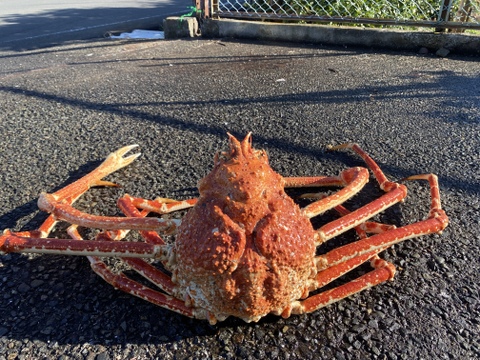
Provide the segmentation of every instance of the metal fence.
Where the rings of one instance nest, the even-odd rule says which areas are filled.
[[[449,28],[453,31],[463,31],[467,29],[480,29],[480,0],[208,0],[208,5],[204,4],[207,15],[228,18],[268,20],[339,23],[359,24],[381,26],[434,27],[438,32]]]

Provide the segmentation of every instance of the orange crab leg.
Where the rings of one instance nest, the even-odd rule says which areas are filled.
[[[149,214],[149,210],[144,210],[140,213],[137,209],[132,203],[132,198],[130,195],[126,194],[117,201],[117,205],[120,209],[126,216],[133,217],[145,217]],[[160,236],[157,232],[153,231],[141,230],[140,233],[147,243],[156,244],[165,244],[164,240]],[[115,240],[120,240],[124,238],[130,230],[117,230],[115,231],[107,231],[106,234]]]
[[[58,215],[42,208],[43,205],[51,210],[51,205],[47,199],[51,199],[55,203],[61,203],[65,205],[71,205],[84,193],[92,187],[97,186],[118,186],[115,184],[107,181],[103,181],[102,178],[128,165],[136,159],[140,154],[135,154],[125,157],[122,156],[139,145],[131,145],[122,148],[108,155],[104,162],[98,167],[88,174],[65,187],[52,194],[41,193],[39,200],[39,208],[51,213],[37,230],[21,232],[17,232],[16,235],[26,237],[40,237],[44,238],[48,236],[55,226],[59,219]]]
[[[106,237],[109,241],[113,238],[119,239],[126,235],[126,231],[120,230],[116,232],[107,231],[109,232],[99,234],[96,241],[79,242],[71,239],[42,238],[32,237],[35,232],[27,232],[15,233],[7,230],[0,237],[0,252],[31,252],[76,255],[84,256],[88,255],[124,257],[159,258],[163,255],[164,242],[155,232],[144,232],[144,236],[149,239],[147,243],[137,242],[117,242],[105,241]],[[148,215],[145,211],[143,216]]]
[[[345,284],[310,297],[304,300],[293,302],[290,308],[286,310],[282,316],[287,317],[291,314],[301,314],[311,312],[343,299],[349,296],[379,284],[385,281],[392,279],[395,273],[395,267],[390,263],[375,256],[374,257],[371,262],[372,265],[375,269]]]
[[[309,218],[319,215],[330,209],[341,204],[359,192],[369,180],[368,170],[360,167],[356,167],[342,171],[338,177],[298,177],[300,178],[291,177],[285,178],[286,183],[285,187],[297,188],[300,187],[340,186],[344,188],[331,195],[320,199],[304,207],[302,212]]]
[[[318,289],[328,284],[362,264],[368,260],[378,256],[374,253],[366,253],[361,255],[360,255],[339,263],[317,273],[316,280],[310,291]],[[355,229],[361,240],[367,238],[367,233],[379,234],[396,228],[396,226],[374,222],[365,222],[356,227]],[[342,215],[346,215],[350,213],[344,206],[340,205],[334,209]]]
[[[97,256],[87,256],[90,262],[91,268],[104,280],[116,288],[141,298],[150,302],[181,314],[192,317],[195,315],[193,309],[186,306],[184,302],[178,299],[154,290],[143,285],[135,281],[130,279],[122,273],[118,274],[113,273],[103,261]],[[124,261],[130,265],[135,270],[167,293],[171,294],[175,286],[169,277],[141,259],[125,258]],[[77,230],[77,226],[70,226],[67,233],[74,239],[73,241],[83,240]],[[81,244],[88,244],[89,240]]]
[[[42,193],[39,199],[39,208],[47,212],[51,213],[55,204],[60,204],[71,205],[85,192],[92,187],[97,186],[117,186],[117,185],[107,181],[101,180],[106,176],[132,163],[140,154],[140,153],[124,157],[122,156],[139,145],[131,145],[122,148],[108,155],[102,164],[86,175],[54,193],[50,194]]]
[[[124,261],[128,264],[136,271],[166,292],[171,294],[175,286],[170,277],[144,261],[145,260],[130,258],[125,258]],[[131,200],[132,198],[128,195],[126,195],[120,199],[119,198],[118,204],[120,208],[127,216],[136,217],[143,217],[148,215],[148,211],[145,210],[141,212],[136,209]],[[165,244],[162,238],[154,231],[140,231],[140,233],[147,243],[154,244]],[[162,261],[165,266],[168,262],[168,258],[166,256]]]
[[[379,174],[377,174],[382,182],[383,189],[388,189],[388,192],[377,199],[364,206],[341,217],[317,229],[318,238],[317,245],[335,237],[344,232],[357,226],[396,203],[401,201],[407,196],[407,188],[402,184],[387,181],[385,182],[383,173],[379,169]],[[343,171],[339,177],[319,178],[286,178],[287,184],[291,187],[314,186],[337,186],[342,183],[345,187],[334,194],[327,196],[323,196],[318,200],[310,204],[303,208],[304,213],[309,217],[313,217],[328,210],[336,207],[359,192],[368,179],[364,178],[365,174],[357,169],[367,170],[363,168],[354,168]],[[341,180],[344,175],[347,180]]]
[[[404,185],[389,181],[375,161],[362,149],[356,144],[347,143],[333,147],[329,150],[336,150],[349,148],[356,152],[365,162],[379,184],[381,189],[387,192],[379,198],[364,206],[344,216],[325,225],[317,230],[318,237],[317,244],[318,245],[344,232],[357,226],[396,203],[401,201],[407,196],[407,189]],[[354,168],[343,171],[338,178],[325,178],[319,177],[305,178],[286,178],[287,186],[293,187],[312,186],[344,186],[344,188],[333,194],[328,196],[320,196],[320,199],[307,206],[303,209],[304,213],[309,217],[315,216],[342,203],[360,191],[368,180],[363,180],[364,174],[360,175],[359,169],[364,168]]]
[[[316,286],[320,287],[332,281],[370,258],[374,270],[352,281],[338,287],[310,297],[302,301],[295,302],[287,312],[298,313],[311,312],[394,277],[395,269],[393,265],[379,258],[377,254],[395,244],[407,239],[433,233],[440,233],[448,224],[448,218],[441,207],[437,176],[431,174],[410,176],[407,180],[429,180],[431,191],[431,205],[428,218],[420,222],[389,230],[344,246],[329,252],[316,258],[318,274]],[[345,213],[349,211],[345,209],[339,209]]]
[[[103,262],[99,261],[97,257],[89,258],[93,270],[108,283],[112,285],[116,288],[162,307],[176,312],[189,317],[201,318],[195,309],[187,307],[184,302],[172,296],[167,295],[147,287],[137,282],[130,279],[123,274],[114,274]]]
[[[407,190],[405,186],[401,184],[394,184],[399,186],[397,186],[379,198],[348,214],[321,227],[317,231],[319,238],[318,243],[322,243],[337,236],[342,233],[359,225],[368,219],[378,214],[394,204],[403,200],[407,194]]]
[[[129,199],[132,204],[133,205],[138,208],[161,214],[164,214],[172,212],[189,208],[193,206],[197,203],[198,199],[194,198],[180,201],[170,199],[162,198],[158,198],[154,200],[146,200],[146,199],[130,197]]]
[[[46,253],[84,256],[89,255],[117,257],[161,258],[165,250],[165,245],[156,245],[140,242],[120,242],[98,241],[90,241],[80,242],[70,239],[42,238],[38,238],[22,237],[8,232],[0,237],[0,252],[7,253],[12,252]]]
[[[49,215],[46,220],[42,223],[38,229],[34,230],[25,231],[17,232],[14,233],[16,236],[25,237],[29,237],[44,238],[48,236],[55,226],[58,221],[57,221],[53,215]],[[10,230],[6,229],[3,233],[5,235],[9,235],[14,234]],[[0,237],[0,245],[1,243],[1,235]]]
[[[111,230],[118,230],[127,228],[133,230],[155,230],[169,232],[173,232],[179,225],[179,220],[169,220],[154,218],[145,219],[133,218],[125,218],[98,216],[88,214],[75,209],[72,205],[75,200],[90,188],[94,186],[115,186],[115,184],[102,180],[102,178],[121,168],[125,167],[135,160],[140,155],[139,153],[124,157],[125,154],[136,147],[138,145],[130,145],[122,148],[108,155],[104,162],[98,167],[88,174],[69,185],[52,194],[42,193],[39,198],[38,203],[38,207],[42,210],[53,215],[53,220],[62,220],[85,227],[106,229]]]
[[[144,218],[151,212],[162,214],[170,213],[176,211],[192,207],[197,201],[197,199],[180,200],[180,201],[170,199],[160,198],[153,200],[149,200],[140,198],[136,198],[126,194],[116,202],[118,206],[129,218],[138,217]],[[162,238],[154,231],[140,230],[140,232],[147,242],[158,244],[165,244]],[[119,240],[125,237],[131,229],[127,230],[119,230],[109,231],[99,234],[100,237],[108,233],[109,240]],[[144,209],[141,213],[136,209],[138,208]]]
[[[367,165],[370,170],[372,171],[374,176],[379,184],[381,189],[387,192],[391,190],[390,188],[394,183],[388,180],[381,169],[378,165],[358,144],[354,143],[347,143],[334,146],[328,146],[329,150],[332,151],[343,149],[351,149],[361,157]]]
[[[90,228],[98,228],[110,230],[130,229],[131,230],[155,230],[167,233],[173,233],[180,224],[180,220],[173,219],[151,218],[127,218],[103,216],[97,216],[82,212],[70,205],[56,200],[54,194],[47,194],[43,193],[38,200],[38,207],[42,210],[52,214],[56,218],[74,224]]]
[[[123,258],[123,261],[129,265],[134,270],[166,292],[171,294],[175,286],[170,277],[142,259],[134,258]],[[147,216],[149,212],[146,209],[141,212],[134,206],[132,200],[133,198],[127,194],[118,200],[117,204],[124,214],[130,217],[143,217]],[[120,240],[129,232],[126,230],[119,230],[115,231],[109,231],[101,233],[97,238],[105,241]],[[163,239],[154,231],[143,231],[145,230],[139,232],[147,243],[164,245],[165,243]],[[75,228],[71,227],[69,230],[69,234],[74,238],[81,239],[81,237]],[[165,264],[168,260],[166,257],[163,262]]]
[[[448,217],[442,209],[440,202],[440,197],[437,177],[431,173],[424,175],[418,175],[407,178],[406,180],[413,180],[420,179],[429,181],[431,190],[431,205],[428,218],[422,221],[390,230],[339,248],[335,249],[324,255],[317,257],[317,269],[320,270],[359,255],[373,252],[378,253],[395,244],[404,240],[411,238],[433,233],[440,233],[448,224]]]
[[[52,194],[57,202],[62,202],[66,200],[69,204],[73,203],[72,199],[76,199],[93,186],[117,186],[117,185],[107,181],[101,180],[106,176],[128,165],[141,155],[139,153],[123,157],[123,156],[130,151],[139,145],[129,145],[121,148],[114,152],[110,153],[104,161],[95,169],[86,175],[65,187]]]

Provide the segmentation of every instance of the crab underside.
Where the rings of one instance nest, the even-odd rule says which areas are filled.
[[[180,201],[162,198],[147,200],[126,195],[118,200],[118,206],[127,217],[94,216],[77,210],[71,205],[92,186],[114,186],[103,178],[135,160],[140,154],[123,156],[137,146],[126,146],[109,155],[100,166],[82,178],[52,194],[42,193],[38,202],[39,208],[51,214],[37,230],[21,232],[4,231],[0,239],[0,252],[32,252],[87,256],[94,271],[115,287],[153,303],[190,317],[209,320],[212,324],[229,316],[236,316],[248,322],[255,321],[268,314],[287,316],[310,312],[392,278],[395,272],[394,265],[379,258],[378,254],[394,244],[413,237],[440,232],[448,225],[448,219],[441,207],[437,177],[432,174],[410,176],[407,180],[428,180],[432,199],[427,219],[399,227],[371,221],[372,217],[404,199],[407,193],[405,185],[388,180],[376,163],[357,144],[344,144],[331,149],[351,149],[365,161],[367,168],[357,167],[344,170],[338,176],[282,177],[270,168],[266,152],[252,148],[250,133],[242,142],[230,135],[230,149],[215,156],[213,170],[199,182],[199,197]],[[369,168],[384,194],[352,212],[342,204],[359,192],[369,180]],[[301,209],[285,192],[284,188],[340,187],[334,194],[315,193],[303,194],[312,201]],[[111,270],[101,257],[117,257],[155,286],[149,287]],[[358,240],[320,255],[316,254],[317,247],[351,229],[356,231]],[[365,262],[370,262],[372,270],[354,280],[322,292],[318,290]],[[329,210],[335,210],[338,218],[314,230],[310,219]],[[59,220],[72,224],[68,229],[69,239],[47,238]],[[78,226],[102,230],[95,240],[82,241]],[[151,213],[164,214],[189,208],[182,220],[146,216]],[[125,237],[130,230],[138,230],[145,241],[126,241]],[[150,264],[147,258],[158,259],[166,271],[162,271]],[[161,236],[175,233],[175,241],[168,245]]]

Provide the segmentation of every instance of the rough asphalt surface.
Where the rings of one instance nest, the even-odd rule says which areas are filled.
[[[345,168],[364,164],[354,154],[326,152],[326,145],[357,141],[373,156],[391,179],[400,179],[413,174],[431,172],[439,175],[443,205],[450,217],[450,226],[441,234],[409,240],[381,254],[397,266],[396,279],[315,312],[286,319],[270,316],[250,325],[234,318],[213,326],[204,321],[189,319],[113,289],[91,271],[87,259],[80,257],[8,254],[0,257],[0,359],[143,359],[153,357],[172,359],[248,358],[395,359],[480,359],[480,287],[479,283],[480,225],[480,70],[478,58],[461,57],[439,58],[429,55],[289,44],[207,40],[149,42],[88,42],[22,53],[2,52],[0,62],[0,182],[0,228],[35,229],[45,217],[36,211],[36,198],[41,191],[53,191],[92,170],[110,152],[126,144],[139,143],[143,155],[133,164],[109,177],[123,188],[93,189],[79,200],[76,207],[92,213],[117,214],[115,199],[125,192],[152,199],[157,196],[180,198],[195,196],[197,181],[211,169],[213,153],[226,147],[226,131],[242,137],[251,130],[255,147],[267,149],[274,169],[287,176],[334,174]],[[409,181],[409,198],[378,217],[380,221],[399,225],[417,221],[427,216],[429,203],[427,184]],[[352,209],[380,194],[372,181],[364,192],[347,203]],[[351,232],[331,242],[331,246],[353,239],[356,235]],[[53,235],[65,236],[64,226]]]

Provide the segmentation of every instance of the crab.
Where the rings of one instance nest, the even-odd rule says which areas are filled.
[[[20,232],[5,230],[0,239],[0,252],[17,252],[46,253],[87,256],[94,271],[114,287],[175,312],[197,319],[207,319],[212,325],[231,316],[254,322],[271,313],[287,318],[292,314],[309,313],[356,293],[393,278],[395,273],[395,265],[380,258],[378,254],[395,244],[410,238],[440,232],[448,225],[448,218],[441,206],[437,176],[430,174],[411,176],[405,180],[427,180],[430,186],[431,204],[427,219],[399,227],[371,221],[372,217],[404,199],[407,193],[406,185],[388,180],[374,160],[356,144],[337,145],[330,150],[351,149],[363,159],[367,166],[344,169],[338,176],[283,177],[270,168],[266,151],[252,148],[252,138],[250,132],[241,142],[229,134],[229,150],[215,154],[213,170],[198,183],[199,197],[185,200],[159,199],[147,200],[126,195],[118,200],[118,206],[127,217],[96,216],[79,211],[71,205],[92,186],[116,186],[102,178],[136,160],[140,153],[124,156],[138,145],[124,147],[110,154],[100,166],[82,178],[52,194],[41,193],[37,206],[50,215],[37,230]],[[370,178],[368,167],[385,194],[352,212],[342,204],[361,190]],[[312,193],[303,196],[311,199],[307,206],[300,207],[286,194],[285,188],[301,188],[340,187],[334,194]],[[151,286],[145,285],[109,268],[102,257],[120,257],[127,265],[148,280]],[[357,235],[355,241],[317,256],[318,246],[353,228]],[[323,287],[365,262],[370,262],[372,269],[357,278],[322,292]],[[68,229],[69,239],[47,238],[59,220],[72,224]],[[310,220],[329,210],[336,212],[338,217],[315,230]],[[78,226],[102,230],[94,240],[83,241]],[[162,215],[189,208],[182,220],[158,216],[146,217],[152,212]],[[128,241],[124,238],[130,230],[138,230],[145,241]],[[175,234],[175,242],[167,243],[159,234]],[[147,258],[157,259],[163,269],[151,264]]]

